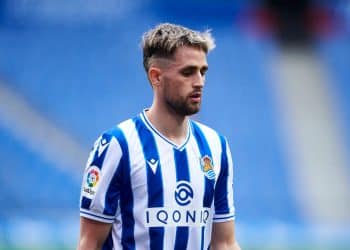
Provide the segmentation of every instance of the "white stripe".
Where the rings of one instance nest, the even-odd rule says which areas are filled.
[[[188,247],[187,249],[201,249],[201,241],[200,243],[201,235],[201,228],[191,227],[189,229]]]
[[[197,122],[197,125],[199,125],[206,138],[210,148],[212,152],[213,162],[219,164],[214,164],[214,168],[216,175],[216,179],[217,179],[221,170],[221,151],[222,153],[221,146],[221,141],[216,131],[202,124]],[[229,214],[234,213],[235,209],[233,203],[234,198],[233,189],[233,165],[231,153],[230,148],[228,143],[225,143],[226,147],[226,154],[228,162],[227,190],[228,191],[227,196],[227,197],[229,208]]]
[[[106,195],[112,179],[114,175],[117,170],[117,167],[121,158],[122,154],[121,148],[118,141],[113,137],[112,137],[107,150],[101,171],[101,180],[99,180],[95,196],[91,203],[90,208],[93,211],[98,211],[103,212],[105,207],[105,201]]]
[[[175,201],[174,194],[173,192],[169,193],[166,193],[167,190],[176,190],[177,181],[176,180],[176,168],[174,155],[173,150],[174,145],[170,144],[159,136],[155,136],[155,139],[160,159],[161,168],[162,176],[162,180],[164,195],[164,208],[173,208],[179,205]],[[163,249],[173,249],[174,247],[176,236],[176,227],[164,227],[164,242]]]
[[[229,146],[227,142],[226,145],[226,151],[228,163],[228,168],[227,187],[228,192],[227,197],[230,214],[235,214],[234,197],[234,182],[233,184],[234,176],[234,169],[230,147]]]
[[[192,204],[200,204],[202,207],[205,188],[204,174],[201,168],[200,161],[200,156],[201,156],[200,152],[195,136],[191,135],[189,143],[187,147],[187,152],[188,160],[190,171],[190,178],[192,186],[197,188],[193,191],[195,192],[193,199]],[[190,227],[189,230],[188,246],[192,249],[200,249],[201,228]]]
[[[201,168],[200,161],[200,153],[198,145],[196,141],[195,136],[191,136],[191,138],[189,142],[189,147],[187,149],[188,162],[190,171],[190,178],[192,187],[196,187],[195,191],[194,189],[195,194],[191,203],[194,204],[203,204],[203,200],[205,189],[204,173],[203,172]]]
[[[133,209],[133,213],[135,221],[134,233],[135,239],[135,249],[149,249],[149,239],[148,234],[144,234],[148,229],[143,225],[144,215],[144,208],[148,207],[147,188],[146,161],[145,161],[142,147],[141,142],[138,136],[138,133],[132,120],[129,120],[119,125],[123,132],[127,141],[129,152],[130,165],[131,169],[130,176],[132,176],[131,181],[131,186],[133,193],[133,200],[134,204]],[[121,240],[121,234],[117,237]],[[121,233],[121,229],[120,231],[117,233]]]
[[[231,213],[225,214],[218,214],[214,215],[214,220],[224,219],[230,217],[234,217],[235,215],[232,211]]]
[[[213,219],[213,223],[220,223],[230,221],[234,221],[235,220],[235,216],[233,216],[229,217],[220,219]]]

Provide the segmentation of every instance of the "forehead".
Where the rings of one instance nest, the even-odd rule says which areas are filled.
[[[189,65],[196,66],[200,67],[207,66],[207,63],[206,54],[203,50],[199,48],[193,47],[183,46],[185,47],[181,47],[177,48],[174,54],[173,60],[173,64],[176,66],[180,66],[181,67]]]

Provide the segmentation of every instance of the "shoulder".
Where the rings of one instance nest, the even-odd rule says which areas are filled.
[[[127,139],[133,131],[134,129],[134,124],[132,119],[128,119],[121,122],[110,128],[105,130],[101,133],[99,138],[96,140],[99,142],[108,143],[115,142],[121,146],[127,142]]]
[[[222,152],[226,152],[226,149],[228,145],[226,138],[222,135],[212,128],[197,121],[195,121],[191,120],[191,126],[192,132],[197,141],[198,142],[202,142],[203,145],[207,145],[214,151],[212,152],[217,152],[221,154]]]
[[[137,130],[135,124],[135,120],[140,116],[138,116],[125,120],[106,130],[101,133],[99,140],[103,140],[109,142],[115,141],[118,145],[119,144],[122,148],[125,147],[136,139],[137,135]]]
[[[213,138],[223,140],[225,141],[226,140],[224,136],[220,133],[214,129],[202,123],[197,121],[192,120],[190,121],[191,123],[192,129],[194,133],[201,133],[206,137],[210,139]]]

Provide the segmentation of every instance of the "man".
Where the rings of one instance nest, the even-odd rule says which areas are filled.
[[[106,132],[97,140],[88,160],[81,192],[81,213],[80,236],[78,249],[84,250],[93,249],[191,249],[216,249],[221,250],[230,249],[235,250],[240,249],[235,239],[234,224],[233,185],[233,169],[229,147],[225,138],[219,135],[213,130],[188,118],[200,110],[205,76],[208,67],[206,57],[207,53],[216,46],[209,31],[201,33],[176,25],[165,23],[158,26],[144,34],[142,43],[143,51],[143,61],[146,72],[154,93],[153,105],[136,117],[123,122]]]

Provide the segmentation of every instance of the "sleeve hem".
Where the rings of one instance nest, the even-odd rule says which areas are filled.
[[[233,221],[235,220],[235,216],[233,215],[234,216],[229,216],[221,218],[213,218],[213,223],[218,223],[222,222]]]
[[[101,214],[97,214],[90,211],[88,211],[81,209],[80,212],[80,216],[86,218],[106,223],[113,223],[115,219],[114,217]]]
[[[223,222],[233,220],[235,220],[235,213],[233,212],[229,213],[221,214],[214,214],[213,218],[213,222]]]

